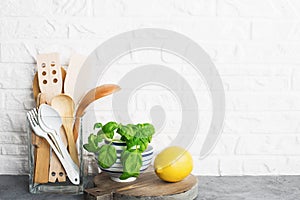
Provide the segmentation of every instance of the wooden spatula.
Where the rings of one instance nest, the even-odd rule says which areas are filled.
[[[67,67],[67,72],[68,72],[64,82],[64,93],[72,98],[76,105],[78,104],[80,99],[74,99],[76,98],[74,94],[75,90],[75,84],[78,76],[81,69],[81,67],[86,59],[86,57],[82,55],[78,54],[73,54],[70,59],[68,69]]]
[[[33,96],[36,101],[37,99],[37,97],[40,92],[41,92],[39,87],[38,72],[36,72],[34,76],[32,88],[33,90]],[[64,82],[66,76],[66,72],[64,68],[62,66],[61,68],[62,82]],[[62,93],[64,93],[64,89],[62,89]]]
[[[39,87],[42,93],[46,94],[46,100],[48,104],[50,104],[53,97],[61,93],[62,92],[63,82],[61,70],[61,66],[60,62],[59,55],[58,53],[51,53],[47,54],[43,54],[37,55],[37,61],[38,77]],[[49,180],[50,182],[54,182],[58,177],[58,181],[65,181],[65,173],[62,174],[64,171],[63,167],[55,157],[57,156],[55,154],[52,150],[52,155],[50,159],[50,169],[48,174]],[[52,174],[56,174],[53,177]]]
[[[35,161],[34,182],[37,183],[47,183],[48,181],[49,174],[50,154],[50,148],[48,143],[42,138],[41,138],[34,133],[32,133],[32,144],[36,146],[37,148],[35,152]],[[33,92],[33,96],[36,101],[36,105],[37,107],[41,104],[46,103],[46,95],[40,92],[39,84],[38,79],[38,73],[37,71],[34,77],[32,86]],[[63,82],[64,80],[66,75],[66,71],[61,67],[62,77]],[[63,178],[59,177],[61,181]]]
[[[50,103],[52,98],[57,95],[61,93],[63,84],[61,72],[61,66],[59,57],[58,53],[51,53],[49,54],[41,54],[37,55],[37,63],[38,75],[39,87],[41,91],[41,92],[46,94],[47,102]]]

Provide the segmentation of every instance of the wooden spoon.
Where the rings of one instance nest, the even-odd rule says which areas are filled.
[[[77,149],[75,143],[73,132],[73,124],[75,105],[73,99],[67,95],[63,94],[60,94],[52,98],[51,105],[60,115],[62,119],[62,123],[64,127],[67,137],[70,155],[73,161],[79,166],[78,154]]]
[[[75,120],[73,131],[75,141],[76,141],[78,137],[78,133],[80,122],[79,118],[83,116],[85,109],[93,102],[98,99],[111,94],[120,90],[121,89],[120,86],[112,84],[104,84],[106,85],[102,85],[90,90],[82,99],[80,102],[76,111]]]

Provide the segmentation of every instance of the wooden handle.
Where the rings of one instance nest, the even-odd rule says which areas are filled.
[[[58,158],[54,152],[53,150],[52,152],[50,164],[49,177],[49,182],[56,182],[57,179],[58,181],[59,182],[65,182],[66,180],[66,173]],[[64,144],[67,148],[67,140],[64,128],[62,127],[61,126],[60,133],[61,137]]]
[[[120,86],[112,84],[106,84],[97,87],[87,92],[80,102],[76,111],[75,117],[76,117],[73,130],[74,137],[75,141],[76,141],[78,137],[78,133],[80,122],[79,118],[83,116],[85,109],[93,102],[98,99],[111,94],[120,90],[121,89]]]
[[[75,163],[76,163],[78,167],[79,165],[79,163],[78,154],[74,138],[72,128],[72,124],[68,123],[68,126],[65,122],[64,125],[64,127],[66,131],[67,135],[66,133],[67,136],[69,148],[68,147],[69,151],[71,157],[74,162]]]
[[[33,133],[33,141],[36,146],[35,157],[35,162],[34,179],[34,183],[47,183],[48,181],[49,168],[50,158],[50,147],[47,141],[41,137],[37,136]],[[46,98],[45,94],[41,93],[38,96],[37,102],[37,106],[46,102]]]
[[[50,166],[49,175],[49,182],[53,182],[52,183],[56,182],[57,179],[58,181],[59,182],[65,182],[66,180],[66,174],[64,168],[62,167],[60,162],[55,153],[52,151]]]
[[[76,98],[75,100],[75,94],[74,96],[75,91],[75,87],[77,78],[79,75],[79,74],[81,67],[86,59],[86,56],[84,56],[76,53],[71,56],[67,70],[68,70],[68,73],[65,79],[64,84],[64,92],[67,96],[68,94],[74,101],[76,105],[80,99]]]
[[[73,130],[74,138],[75,143],[78,137],[78,133],[79,129],[80,121],[78,117],[76,117]]]
[[[52,107],[58,112],[62,120],[62,124],[66,132],[66,134],[68,142],[68,149],[71,157],[74,162],[75,163],[79,166],[78,154],[77,149],[75,143],[73,132],[73,121],[75,105],[73,100],[70,96],[63,94],[61,94],[54,97],[53,98],[51,102]]]
[[[98,99],[111,94],[115,92],[120,90],[120,88],[118,85],[110,84],[104,84],[106,85],[102,85],[90,90],[83,98],[82,100],[81,100],[76,112],[76,117],[82,117],[86,108],[93,102]]]

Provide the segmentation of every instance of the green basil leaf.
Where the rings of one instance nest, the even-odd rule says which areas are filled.
[[[144,123],[142,126],[142,130],[144,137],[149,138],[150,136],[151,138],[154,133],[155,133],[155,129],[153,125],[148,123]]]
[[[126,140],[130,140],[134,137],[135,133],[134,130],[134,126],[130,125],[128,125],[126,126],[122,125],[118,128],[117,133],[118,133],[124,138],[126,138]]]
[[[102,140],[106,138],[105,135],[102,130],[99,130],[97,133],[98,140],[97,138],[98,142],[98,143],[104,141]]]
[[[131,153],[127,150],[124,150],[121,155],[121,160],[123,167],[125,164],[125,162],[128,157],[130,154]]]
[[[127,137],[121,136],[120,140],[122,141],[126,141],[127,139],[125,138]]]
[[[94,152],[94,153],[99,151],[98,143],[99,139],[97,135],[91,134],[90,135],[88,138],[88,143],[83,145],[83,146],[86,150],[90,152]]]
[[[142,156],[140,152],[134,151],[135,152],[130,152],[124,160],[123,171],[128,173],[131,174],[139,174],[140,170],[140,169],[142,166]]]
[[[146,150],[148,146],[148,142],[147,141],[145,142],[141,141],[139,145],[139,152],[141,152],[141,153],[145,151]]]
[[[94,153],[98,151],[98,149],[92,145],[90,144],[84,144],[83,146],[85,150],[87,150],[89,152],[93,152]]]
[[[112,166],[116,161],[117,159],[117,155],[115,147],[114,147],[111,145],[105,144],[100,147],[98,158],[99,165],[104,168],[108,168]]]
[[[97,135],[101,135],[105,133],[103,132],[101,128],[97,133]]]
[[[105,136],[110,139],[113,139],[114,133],[115,132],[107,132],[109,133],[105,133]]]
[[[137,152],[136,150],[132,152],[131,152],[127,150],[124,150],[121,156],[121,160],[123,167],[123,172],[121,176],[119,178],[122,180],[124,180],[130,177],[135,177],[139,176],[140,172],[140,169],[142,165],[142,158],[141,153]]]
[[[131,177],[138,177],[139,175],[139,173],[131,173],[123,172],[121,176],[119,177],[121,180],[125,180]]]
[[[107,133],[112,132],[120,126],[115,122],[109,122],[103,126],[102,129],[104,133]]]
[[[127,140],[126,143],[127,150],[129,150],[133,147],[136,146],[136,142],[132,139],[133,140]]]
[[[103,126],[102,129],[102,130],[106,136],[108,138],[112,139],[114,135],[114,131],[120,126],[115,122],[109,122]]]
[[[95,123],[94,126],[93,130],[94,128],[94,130],[98,128],[101,128],[102,126],[102,124],[100,123]]]

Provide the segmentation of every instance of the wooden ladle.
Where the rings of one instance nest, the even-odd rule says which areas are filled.
[[[68,142],[68,147],[72,160],[79,166],[78,154],[77,149],[75,143],[73,132],[73,124],[75,105],[73,99],[69,96],[64,94],[60,94],[52,98],[51,105],[60,115],[62,119],[62,123],[64,127],[66,134]]]
[[[79,118],[83,116],[85,109],[93,102],[98,99],[111,94],[120,90],[121,89],[120,86],[113,84],[104,84],[106,85],[102,85],[90,90],[82,99],[80,102],[76,111],[75,117],[75,121],[73,131],[75,141],[76,141],[78,137],[78,133],[80,122]]]

